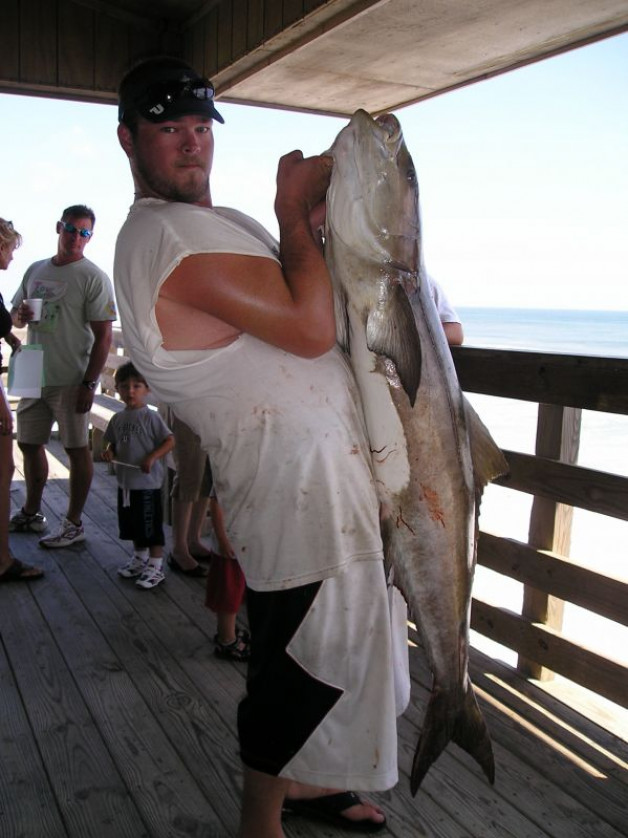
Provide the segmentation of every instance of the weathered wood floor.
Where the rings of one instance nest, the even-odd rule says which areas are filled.
[[[4,838],[202,838],[235,836],[238,816],[240,772],[235,731],[235,708],[244,686],[245,667],[217,660],[212,656],[213,617],[203,606],[203,581],[170,575],[156,591],[144,592],[115,574],[128,549],[117,538],[114,479],[99,463],[85,516],[88,541],[67,550],[42,551],[35,535],[11,536],[16,554],[45,566],[46,579],[31,584],[0,587],[0,691],[0,835]],[[429,773],[415,799],[409,795],[408,772],[427,697],[430,676],[419,649],[413,649],[413,703],[399,723],[401,783],[392,791],[376,796],[388,812],[389,834],[401,838],[432,836],[440,838],[617,838],[628,835],[628,747],[625,741],[598,727],[542,690],[517,678],[510,669],[474,653],[473,674],[493,737],[497,769],[496,786],[489,786],[474,763],[456,747],[451,745]],[[44,512],[54,527],[66,507],[67,475],[62,448],[53,441]],[[287,838],[332,838],[346,833],[296,818],[284,824]],[[13,486],[14,508],[23,500],[23,480],[19,463]]]

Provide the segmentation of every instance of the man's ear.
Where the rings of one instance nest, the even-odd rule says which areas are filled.
[[[117,131],[119,142],[124,151],[129,158],[132,156],[133,142],[133,138],[130,129],[123,123],[119,123]]]

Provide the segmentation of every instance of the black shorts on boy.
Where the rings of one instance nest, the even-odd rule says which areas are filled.
[[[149,548],[153,546],[163,546],[165,542],[163,527],[163,519],[162,496],[160,489],[149,489],[125,490],[118,488],[118,499],[117,503],[119,527],[119,536],[121,540],[131,540],[137,548]]]

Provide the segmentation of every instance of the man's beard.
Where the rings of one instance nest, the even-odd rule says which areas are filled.
[[[199,178],[200,169],[195,169],[190,172],[191,176],[187,182],[177,183],[170,179],[161,176],[159,171],[144,165],[141,158],[136,158],[137,171],[152,193],[166,200],[187,203],[195,203],[206,197],[208,186],[208,177]]]

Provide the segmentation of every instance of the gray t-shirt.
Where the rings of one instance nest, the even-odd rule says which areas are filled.
[[[94,341],[94,335],[89,323],[93,321],[114,321],[117,317],[112,284],[106,273],[88,259],[83,259],[58,267],[49,259],[35,262],[27,269],[21,284],[12,300],[12,304],[16,309],[24,299],[39,298],[44,300],[41,319],[37,324],[28,326],[28,343],[41,344],[44,350],[44,385],[49,386],[68,386],[82,381]]]
[[[173,434],[157,411],[146,406],[138,409],[125,409],[111,418],[104,435],[105,440],[115,446],[115,459],[136,467],[168,437]],[[158,459],[153,463],[150,473],[146,474],[138,468],[115,464],[116,475],[120,488],[132,490],[143,489],[158,489],[162,486],[164,475],[163,459]]]

